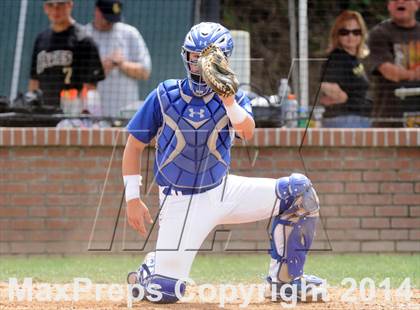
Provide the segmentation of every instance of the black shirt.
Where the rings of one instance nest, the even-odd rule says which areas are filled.
[[[337,83],[343,91],[347,94],[348,100],[344,103],[327,106],[323,117],[331,117],[349,115],[356,115],[365,116],[370,113],[370,104],[367,95],[369,84],[365,70],[363,65],[357,57],[349,54],[345,50],[337,48],[330,53],[324,67],[325,72],[323,82]]]
[[[45,105],[59,108],[60,104],[60,94],[61,90],[74,88],[81,90],[84,83],[90,83],[94,84],[105,78],[104,72],[96,45],[92,39],[85,34],[82,26],[78,24],[74,24],[64,31],[55,33],[52,29],[48,29],[39,34],[36,39],[32,56],[31,79],[38,80],[40,84],[40,88],[43,92]]]
[[[374,101],[373,116],[378,117],[394,117],[398,118],[403,117],[404,112],[413,112],[420,111],[420,96],[408,97],[402,100],[395,96],[394,90],[401,87],[410,88],[420,87],[420,80],[393,82],[383,77],[377,69],[381,64],[389,62],[407,69],[414,69],[420,67],[420,22],[417,22],[415,26],[410,28],[404,28],[397,25],[390,20],[387,20],[375,26],[371,31],[369,35],[369,47],[371,52],[369,58],[370,68],[373,75],[374,87]],[[377,122],[376,126],[395,126],[399,127],[403,125],[402,121],[394,124]]]

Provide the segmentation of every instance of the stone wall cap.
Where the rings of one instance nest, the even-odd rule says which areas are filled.
[[[243,141],[239,140],[235,141],[235,146],[281,147],[299,147],[301,146],[320,147],[324,146],[329,147],[418,147],[420,144],[420,129],[412,128],[381,128],[359,129],[344,129],[310,128],[305,133],[305,129],[263,128],[256,128],[253,139],[249,141]],[[22,128],[0,127],[0,146],[124,146],[129,134],[125,128],[87,129],[75,129],[37,128]]]

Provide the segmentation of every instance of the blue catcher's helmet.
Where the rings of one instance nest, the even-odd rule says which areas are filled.
[[[191,89],[196,96],[203,96],[209,93],[211,89],[202,79],[199,73],[191,71],[190,65],[196,65],[197,61],[190,61],[189,56],[190,52],[199,53],[205,48],[212,43],[218,46],[228,58],[232,54],[233,46],[233,39],[228,29],[218,23],[208,22],[203,22],[194,26],[193,26],[186,36],[182,48],[182,57],[187,73],[190,86]]]

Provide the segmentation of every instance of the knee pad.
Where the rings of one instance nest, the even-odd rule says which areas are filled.
[[[280,201],[279,213],[273,220],[271,231],[271,246],[270,255],[277,263],[274,268],[277,275],[277,279],[272,279],[284,282],[289,282],[301,276],[302,276],[307,253],[311,246],[314,237],[316,225],[319,215],[319,200],[310,180],[302,174],[295,173],[290,176],[279,179],[276,184],[276,194]]]
[[[174,278],[172,278],[157,274],[155,274],[150,276],[146,279],[145,284],[147,295],[148,300],[157,303],[164,303],[164,304],[177,302],[185,293],[186,286],[185,282]]]
[[[287,177],[283,177],[277,180],[276,185],[276,196],[279,198],[280,202],[279,214],[292,214],[296,212],[303,213],[313,213],[319,210],[319,200],[315,190],[313,187],[311,182],[304,174],[294,173]]]

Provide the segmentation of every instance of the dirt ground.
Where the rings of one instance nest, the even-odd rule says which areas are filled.
[[[359,289],[351,292],[343,288],[328,288],[328,298],[327,302],[297,303],[298,304],[273,302],[263,297],[257,286],[248,285],[243,286],[244,292],[251,292],[248,300],[239,293],[237,298],[232,298],[232,290],[224,289],[225,295],[221,291],[216,289],[213,296],[207,288],[196,286],[189,286],[186,296],[191,297],[191,301],[168,305],[161,305],[153,304],[147,301],[135,301],[132,305],[132,309],[253,309],[293,309],[302,310],[312,309],[316,310],[327,309],[352,309],[356,310],[397,309],[420,310],[420,289],[411,289],[412,296],[409,300],[398,297],[396,290],[390,290],[388,295],[384,289],[375,289],[375,298],[370,301],[361,301]],[[71,301],[73,296],[72,285],[67,286],[62,296],[57,291],[56,287],[37,283],[32,285],[32,301],[18,301],[16,292],[13,301],[9,299],[9,288],[9,283],[0,283],[0,310],[37,309],[47,310],[66,309],[104,309],[128,309],[128,304],[123,291],[122,295],[114,294],[108,295],[105,288],[101,294],[101,300],[96,300],[97,292],[94,288],[85,293],[81,293],[78,301]],[[45,298],[50,292],[52,301],[39,301],[38,297]],[[354,302],[342,301],[346,293]],[[51,291],[45,290],[46,285],[50,287]],[[221,304],[224,295],[225,304]],[[238,287],[238,292],[243,291]],[[60,298],[60,301],[53,301]]]

